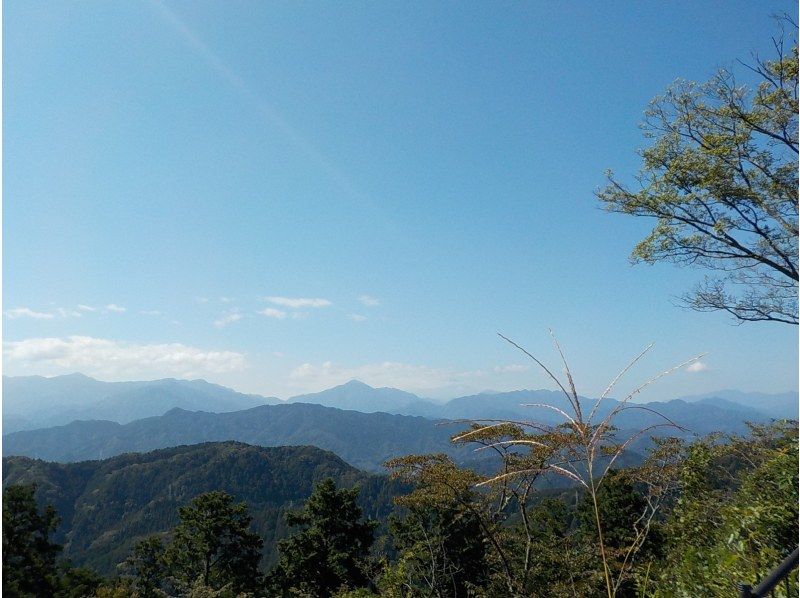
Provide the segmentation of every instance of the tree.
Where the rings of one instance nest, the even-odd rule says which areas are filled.
[[[202,585],[215,590],[219,590],[229,585],[234,592],[256,591],[260,583],[259,564],[263,542],[259,536],[249,530],[251,519],[244,503],[234,504],[232,496],[224,492],[216,491],[199,495],[190,504],[179,508],[180,523],[173,530],[173,539],[164,552],[164,561],[170,576],[186,591],[199,580]],[[142,547],[143,555],[150,559],[157,546]]]
[[[629,574],[632,556],[642,559],[654,556],[658,550],[660,542],[660,534],[649,528],[638,546],[640,531],[651,523],[646,519],[652,510],[648,508],[647,497],[635,489],[632,479],[637,475],[634,470],[624,472],[612,470],[607,474],[604,485],[598,490],[597,497],[604,544],[615,581],[615,594],[618,598],[637,596],[634,576]],[[588,493],[578,505],[576,515],[581,524],[581,532],[596,543],[598,535],[594,520],[595,516],[591,499]],[[637,548],[635,554],[631,549],[632,545]]]
[[[17,485],[7,487],[3,493],[2,535],[3,557],[2,570],[4,595],[24,597],[30,596],[35,597],[53,595],[58,587],[58,573],[56,567],[56,558],[61,550],[61,546],[50,541],[50,535],[56,530],[59,520],[53,507],[48,505],[41,513],[34,498],[36,485]]]
[[[165,595],[161,588],[167,577],[167,572],[164,560],[165,549],[161,539],[156,536],[151,536],[136,543],[129,556],[119,567],[122,574],[131,580],[132,589],[142,598],[153,598]]]
[[[104,585],[105,579],[93,570],[82,567],[74,567],[69,564],[65,564],[62,569],[59,581],[59,588],[55,595],[58,598],[84,598],[88,596],[94,596],[99,588]]]
[[[408,596],[412,595],[446,597],[470,596],[470,589],[488,584],[488,569],[486,559],[486,544],[480,522],[474,513],[454,500],[450,504],[420,504],[408,503],[408,513],[404,518],[394,517],[389,521],[393,544],[399,555],[398,562],[386,577],[394,582],[394,587],[387,594]],[[419,588],[419,593],[409,594],[408,588]]]
[[[644,133],[654,144],[640,152],[643,160],[638,189],[632,190],[608,172],[609,184],[597,194],[608,211],[655,219],[654,229],[633,250],[631,261],[651,263],[663,261],[700,267],[714,272],[682,298],[685,305],[700,311],[724,310],[740,321],[774,321],[798,325],[798,49],[796,41],[787,51],[783,34],[773,41],[776,55],[772,60],[755,59],[755,66],[748,67],[760,82],[754,90],[738,83],[731,71],[722,70],[704,84],[678,80],[662,95],[653,100],[645,114]]]
[[[665,556],[657,562],[650,576],[657,596],[701,595],[711,597],[734,596],[739,582],[754,584],[764,579],[797,545],[798,529],[798,451],[796,422],[780,422],[767,426],[752,426],[747,437],[713,437],[701,440],[689,447],[687,457],[681,466],[681,496],[665,524]],[[781,584],[775,591],[775,596],[797,596],[797,575],[791,575],[785,585]]]
[[[373,534],[376,523],[371,521],[362,521],[362,510],[357,504],[359,488],[337,489],[332,479],[326,479],[317,485],[302,509],[287,513],[286,520],[290,526],[301,526],[300,530],[289,538],[279,542],[279,562],[271,575],[271,583],[284,593],[291,590],[315,597],[326,598],[343,589],[353,589],[368,586],[367,558],[374,539]]]

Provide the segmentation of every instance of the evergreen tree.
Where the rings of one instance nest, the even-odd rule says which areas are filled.
[[[130,578],[132,587],[140,598],[154,598],[163,595],[162,587],[167,577],[167,572],[164,560],[165,549],[161,539],[156,536],[150,536],[134,545],[130,555],[119,567],[123,575]]]
[[[57,527],[59,520],[53,506],[47,506],[41,513],[34,499],[35,485],[8,486],[3,492],[2,537],[3,557],[2,561],[3,596],[26,597],[53,596],[58,586],[58,577],[55,561],[62,547],[50,541],[50,535]]]
[[[263,542],[259,536],[249,530],[251,519],[244,503],[234,504],[232,496],[224,492],[216,491],[199,495],[190,504],[179,508],[180,522],[173,532],[173,540],[164,552],[164,562],[170,575],[181,588],[189,588],[199,580],[203,586],[217,590],[229,585],[234,592],[253,591],[260,585],[259,564]],[[146,551],[144,547],[142,556],[153,557],[146,552],[157,547],[151,546]]]
[[[63,565],[56,594],[56,598],[84,598],[88,596],[95,596],[96,592],[105,582],[104,578],[96,572],[90,569],[83,567],[74,567],[68,564]]]
[[[319,598],[326,598],[343,589],[364,587],[368,585],[367,558],[373,539],[374,521],[361,521],[362,513],[357,503],[359,488],[338,490],[332,479],[327,479],[317,485],[302,510],[287,513],[287,524],[301,528],[297,533],[279,543],[280,560],[269,580],[275,591],[292,591]]]

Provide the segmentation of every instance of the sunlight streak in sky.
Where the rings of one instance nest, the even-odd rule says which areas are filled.
[[[190,48],[206,63],[208,67],[229,84],[246,102],[250,104],[267,123],[281,132],[290,144],[305,154],[332,179],[336,182],[349,197],[373,209],[378,208],[377,204],[360,191],[344,173],[330,162],[316,147],[303,136],[280,114],[276,108],[252,91],[242,77],[221,60],[219,56],[193,32],[182,18],[160,0],[150,0],[156,11],[181,37]]]

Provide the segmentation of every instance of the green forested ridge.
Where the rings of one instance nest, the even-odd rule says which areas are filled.
[[[358,472],[331,454],[309,447],[267,449],[228,442],[125,455],[104,461],[65,465],[20,458],[5,459],[4,522],[4,543],[13,541],[27,569],[50,569],[56,595],[141,596],[229,596],[384,596],[388,597],[467,596],[606,596],[599,545],[605,550],[617,597],[652,596],[735,596],[737,582],[758,582],[794,548],[798,533],[797,422],[779,422],[769,426],[753,426],[747,436],[713,436],[688,444],[676,439],[659,442],[642,466],[609,472],[597,494],[603,539],[598,538],[591,495],[577,487],[542,492],[529,484],[536,476],[522,475],[509,484],[485,485],[487,477],[459,467],[444,455],[421,455],[395,459],[390,465],[395,481]],[[53,520],[43,504],[75,504],[65,517],[73,521],[40,545],[42,558],[22,538],[46,537]],[[62,542],[76,565],[90,565],[90,569],[53,568],[51,546]],[[39,515],[32,516],[32,502],[9,500],[9,496],[25,497],[24,483],[38,483]],[[534,463],[540,449],[535,447],[529,457],[509,452],[505,462],[512,467]],[[391,520],[388,536],[377,541],[374,519]],[[775,596],[796,596],[796,571]],[[263,540],[266,558],[256,571],[252,555]],[[7,580],[18,581],[13,570],[3,571]],[[485,440],[514,432],[504,428]],[[100,569],[107,577],[102,582],[91,569]],[[74,585],[84,594],[67,592]]]
[[[33,483],[38,485],[37,497],[40,503],[53,505],[62,520],[54,539],[64,545],[64,555],[80,565],[87,564],[108,575],[124,559],[134,541],[148,535],[169,530],[177,522],[177,508],[204,491],[222,490],[247,503],[254,519],[253,528],[265,541],[265,555],[268,562],[274,557],[274,541],[286,535],[283,513],[301,503],[310,495],[314,482],[330,477],[340,485],[348,487],[358,484],[361,488],[360,501],[367,517],[385,519],[392,508],[391,500],[401,486],[385,477],[366,474],[348,465],[335,455],[313,447],[261,448],[230,441],[172,448],[144,454],[127,454],[101,461],[60,464],[20,457],[5,458],[3,462],[3,486]]]

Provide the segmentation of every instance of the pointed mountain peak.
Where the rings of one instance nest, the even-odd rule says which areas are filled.
[[[339,386],[339,388],[358,389],[373,389],[375,388],[361,381],[356,379],[352,379],[346,383]]]

